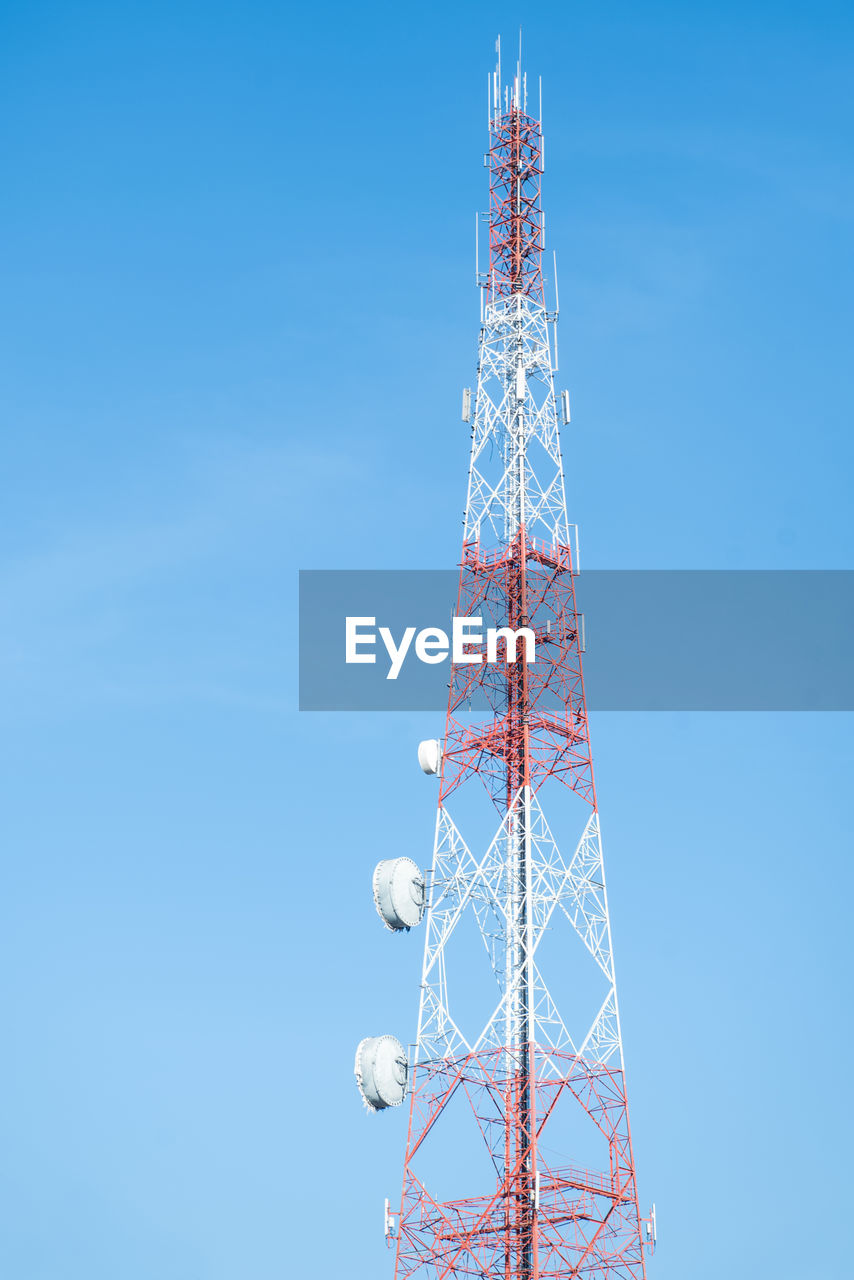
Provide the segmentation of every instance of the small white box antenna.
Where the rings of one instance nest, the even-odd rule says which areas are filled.
[[[394,1237],[395,1233],[395,1226],[394,1217],[390,1210],[390,1200],[386,1198],[384,1204],[384,1230],[386,1238]]]

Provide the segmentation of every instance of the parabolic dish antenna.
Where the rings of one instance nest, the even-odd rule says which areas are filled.
[[[442,756],[442,742],[437,739],[420,741],[418,748],[418,760],[421,768],[425,774],[434,775],[440,771]]]
[[[407,930],[419,924],[423,915],[425,903],[425,882],[421,871],[412,859],[405,857],[380,861],[375,869],[373,879],[373,894],[378,913],[388,929],[395,931]]]
[[[355,1077],[366,1107],[369,1111],[376,1111],[402,1104],[405,1096],[408,1077],[408,1063],[406,1053],[400,1041],[392,1035],[364,1038],[357,1047],[355,1061]]]

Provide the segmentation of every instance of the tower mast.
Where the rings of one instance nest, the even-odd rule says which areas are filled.
[[[610,925],[582,670],[583,628],[574,593],[579,560],[567,516],[550,330],[558,315],[546,309],[543,277],[542,122],[529,114],[521,56],[511,86],[502,86],[499,64],[490,80],[489,267],[485,279],[457,615],[505,629],[504,653],[477,650],[453,667],[444,740],[420,744],[419,761],[440,783],[433,863],[425,878],[407,858],[379,864],[374,895],[385,924],[399,932],[421,917],[394,906],[393,882],[426,895],[425,936],[417,1041],[411,1065],[392,1036],[361,1042],[356,1070],[365,1100],[375,1109],[400,1102],[408,1086],[410,1115],[400,1213],[387,1214],[387,1235],[395,1247],[395,1278],[471,1276],[526,1280],[582,1276],[590,1280],[645,1280],[644,1230],[651,1236],[654,1220],[640,1218],[629,1125]],[[479,1186],[446,1192],[473,1163],[475,1145],[487,1155],[492,1168]],[[480,944],[479,953],[456,946],[468,922]],[[475,982],[479,967],[491,972],[489,995]],[[546,802],[556,808],[555,834],[544,816]],[[565,830],[570,834],[569,857],[559,849]]]

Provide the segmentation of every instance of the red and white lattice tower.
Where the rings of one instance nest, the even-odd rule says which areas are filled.
[[[640,1217],[625,1087],[619,1013],[582,668],[583,625],[576,607],[577,541],[567,518],[551,340],[556,311],[547,311],[543,289],[542,122],[528,113],[525,78],[518,63],[511,88],[502,88],[500,67],[490,79],[489,271],[480,278],[483,302],[467,502],[457,615],[535,635],[535,661],[508,658],[506,647],[491,655],[469,645],[471,660],[453,666],[444,742],[422,745],[422,766],[440,777],[433,865],[426,877],[425,942],[417,1042],[406,1061],[390,1036],[362,1043],[356,1069],[378,1108],[409,1093],[410,1115],[401,1204],[385,1215],[397,1280],[467,1276],[527,1280],[574,1276],[642,1280],[655,1219]],[[374,895],[387,924],[401,931],[421,915],[394,912],[393,895],[408,886],[410,911],[422,884],[411,862],[403,859],[378,867]],[[391,1091],[382,1089],[383,1050]]]

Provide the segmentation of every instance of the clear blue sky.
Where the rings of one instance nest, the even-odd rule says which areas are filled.
[[[459,389],[472,381],[477,319],[472,256],[472,211],[485,205],[485,83],[496,33],[525,25],[528,72],[544,77],[547,230],[561,267],[561,378],[573,391],[573,425],[565,440],[571,505],[589,567],[852,568],[852,12],[844,3],[463,4],[43,3],[6,3],[0,21],[2,544],[0,894],[0,1272],[11,1280],[275,1280],[298,1275],[372,1280],[391,1273],[381,1236],[382,1197],[398,1195],[405,1117],[365,1117],[351,1077],[355,1042],[382,1029],[413,1036],[421,939],[389,939],[373,916],[369,874],[378,856],[429,857],[436,791],[415,765],[416,740],[442,731],[435,717],[296,714],[295,577],[298,567],[443,567],[456,561],[469,433],[459,422]],[[852,717],[843,715],[609,715],[593,720],[642,1203],[657,1200],[662,1233],[656,1280],[834,1280],[848,1273]]]

